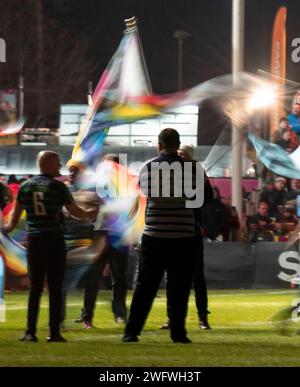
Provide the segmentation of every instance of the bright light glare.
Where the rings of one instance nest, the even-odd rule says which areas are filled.
[[[254,109],[262,109],[272,105],[277,100],[276,89],[275,87],[267,86],[265,86],[253,92],[253,93],[249,100],[248,104],[249,108]]]

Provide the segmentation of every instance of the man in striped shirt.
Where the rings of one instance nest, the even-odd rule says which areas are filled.
[[[175,129],[167,128],[160,133],[158,139],[158,146],[159,156],[147,163],[142,169],[140,176],[140,185],[147,198],[145,230],[142,237],[140,259],[140,268],[135,291],[133,297],[128,321],[123,338],[123,342],[131,342],[138,341],[137,337],[141,332],[165,271],[167,275],[167,296],[170,309],[170,331],[172,342],[183,343],[191,343],[186,334],[185,323],[188,301],[196,259],[202,254],[202,243],[199,228],[200,215],[199,210],[204,203],[212,199],[212,190],[209,182],[200,164],[192,160],[185,160],[176,154],[180,144],[179,134]]]

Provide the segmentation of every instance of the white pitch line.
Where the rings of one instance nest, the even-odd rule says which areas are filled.
[[[27,305],[25,306],[11,306],[6,303],[6,307],[7,311],[20,310],[27,310]],[[80,303],[68,303],[67,306],[82,306],[82,302]],[[109,301],[105,302],[104,301],[100,301],[95,304],[97,305],[102,305],[111,303]],[[40,308],[45,309],[43,308],[47,308],[50,306],[47,304],[42,304],[41,303]]]
[[[236,293],[218,294],[208,294],[209,298],[214,298],[232,296],[243,296],[262,295],[274,295],[287,294],[296,293],[300,292],[296,289],[294,290],[276,291],[265,292],[261,291],[255,291],[254,289],[253,293]]]

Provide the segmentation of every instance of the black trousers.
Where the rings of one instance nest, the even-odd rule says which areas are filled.
[[[204,271],[203,250],[203,244],[201,241],[201,255],[200,253],[196,260],[194,275],[193,278],[193,282],[195,297],[195,301],[197,309],[198,316],[209,313],[208,308],[208,303],[207,288]]]
[[[193,277],[193,283],[195,298],[196,307],[199,318],[204,315],[209,313],[208,308],[208,301],[207,288],[204,271],[203,248],[203,243],[202,239],[199,239],[199,243],[198,256],[197,254],[195,265]],[[168,302],[167,309],[167,313],[169,319],[170,317],[170,307]]]
[[[187,313],[188,302],[194,270],[195,262],[198,255],[201,254],[201,244],[198,236],[188,238],[174,239],[164,239],[151,237],[143,234],[140,253],[139,270],[136,287],[133,295],[128,322],[125,329],[125,334],[130,335],[139,335],[143,327],[150,310],[165,271],[167,275],[166,289],[170,313],[170,333],[173,340],[181,339],[186,336],[185,321]]]
[[[110,267],[112,278],[113,299],[112,300],[112,310],[115,318],[120,317],[126,320],[127,314],[126,303],[127,287],[126,274],[128,262],[128,249],[124,247],[124,251],[118,251],[108,244],[105,249],[96,262],[92,264],[84,275],[81,282],[84,287],[84,303],[82,311],[82,318],[86,321],[92,322],[95,308],[100,279],[106,264],[108,263]]]
[[[49,325],[51,335],[57,335],[59,332],[60,319],[62,303],[62,288],[64,276],[66,257],[64,239],[62,233],[55,233],[44,235],[29,235],[28,240],[28,264],[30,283],[30,288],[28,308],[27,333],[35,334],[38,316],[40,300],[46,277],[48,283],[49,293],[50,315]]]

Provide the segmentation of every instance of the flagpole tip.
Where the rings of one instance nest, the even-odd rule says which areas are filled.
[[[124,20],[126,28],[125,32],[126,31],[127,32],[135,30],[137,27],[138,19],[134,16],[132,17]]]

